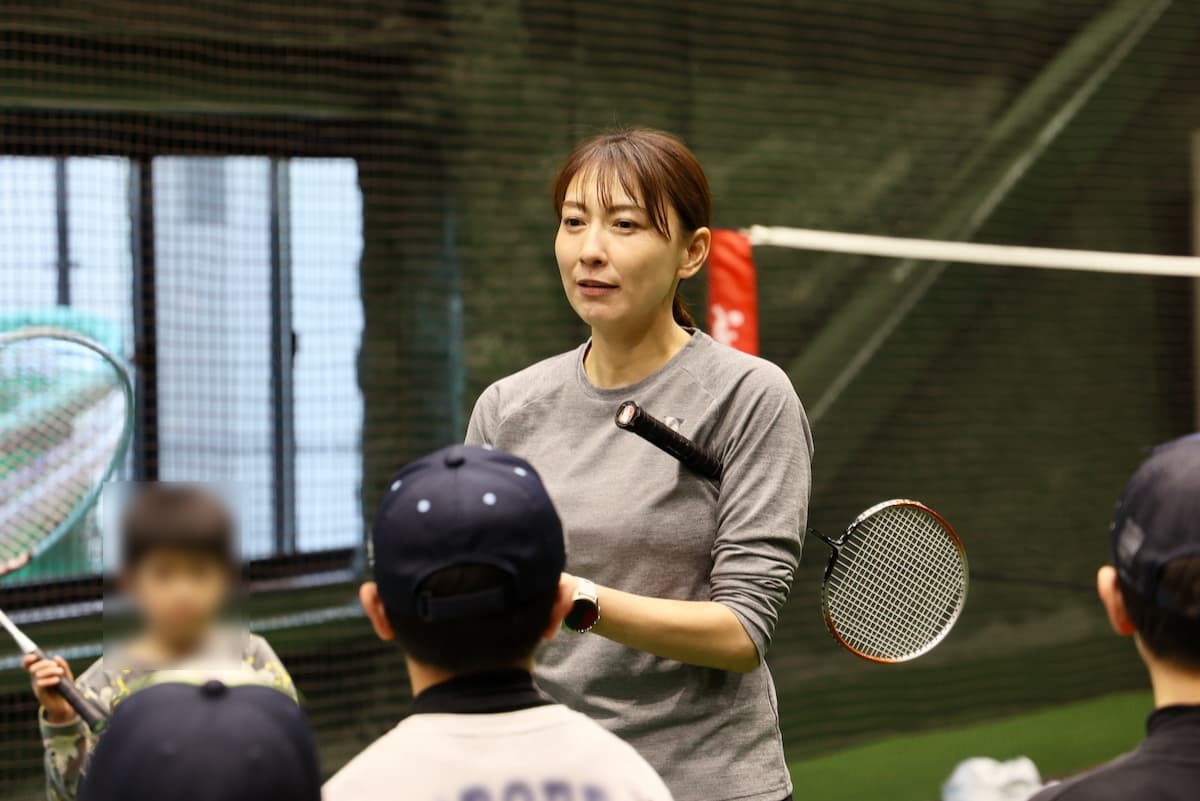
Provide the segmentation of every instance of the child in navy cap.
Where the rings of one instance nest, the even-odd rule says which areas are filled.
[[[651,767],[629,746],[591,720],[541,695],[531,675],[537,644],[557,631],[575,601],[562,576],[565,554],[561,522],[538,475],[528,463],[509,454],[477,447],[453,446],[412,463],[393,478],[372,528],[375,581],[364,583],[359,596],[378,636],[403,646],[414,695],[413,714],[358,755],[324,786],[324,801],[439,801],[443,799],[551,801],[670,801],[670,793]]]

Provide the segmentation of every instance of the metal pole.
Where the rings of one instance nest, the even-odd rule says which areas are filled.
[[[157,373],[155,232],[152,158],[144,157],[131,162],[128,198],[130,221],[133,284],[132,288],[135,347],[135,421],[133,459],[135,481],[158,481]]]
[[[275,551],[280,555],[293,553],[296,548],[295,503],[295,450],[292,370],[295,345],[291,311],[290,238],[290,184],[287,160],[272,158],[270,172],[270,225],[272,328],[271,351],[273,426]]]
[[[1200,431],[1200,278],[1192,279],[1192,318],[1193,340],[1192,363],[1194,406],[1194,427]],[[1200,256],[1200,131],[1193,133],[1192,144],[1192,218],[1193,252]]]
[[[71,306],[70,280],[70,256],[67,177],[67,164],[65,158],[60,157],[55,159],[56,232],[57,238],[57,282],[56,303],[60,306]]]

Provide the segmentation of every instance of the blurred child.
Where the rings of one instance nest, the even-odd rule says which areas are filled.
[[[222,502],[207,490],[191,485],[154,484],[137,489],[123,513],[120,588],[137,610],[141,629],[130,641],[110,648],[75,682],[81,693],[108,714],[142,684],[165,671],[224,677],[237,674],[239,679],[272,686],[296,699],[291,679],[266,641],[243,630],[217,625],[236,585],[239,571],[232,518]],[[23,661],[42,709],[38,718],[44,746],[48,797],[52,801],[75,799],[97,737],[54,689],[62,680],[74,680],[65,659],[39,660],[31,654]]]

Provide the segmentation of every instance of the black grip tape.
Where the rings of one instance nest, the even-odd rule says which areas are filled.
[[[710,452],[647,413],[633,401],[627,401],[618,408],[615,419],[618,427],[636,434],[678,460],[693,472],[714,481],[720,481],[722,473],[722,463]]]
[[[68,703],[88,726],[91,730],[96,730],[98,726],[106,720],[105,716],[102,711],[82,695],[76,686],[64,677],[54,688]],[[41,660],[51,659],[44,652],[38,651],[34,654]]]

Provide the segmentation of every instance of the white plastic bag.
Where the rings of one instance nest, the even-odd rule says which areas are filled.
[[[1004,762],[985,757],[973,757],[959,763],[942,787],[942,801],[1026,801],[1043,786],[1037,767],[1028,757],[1020,757]]]

